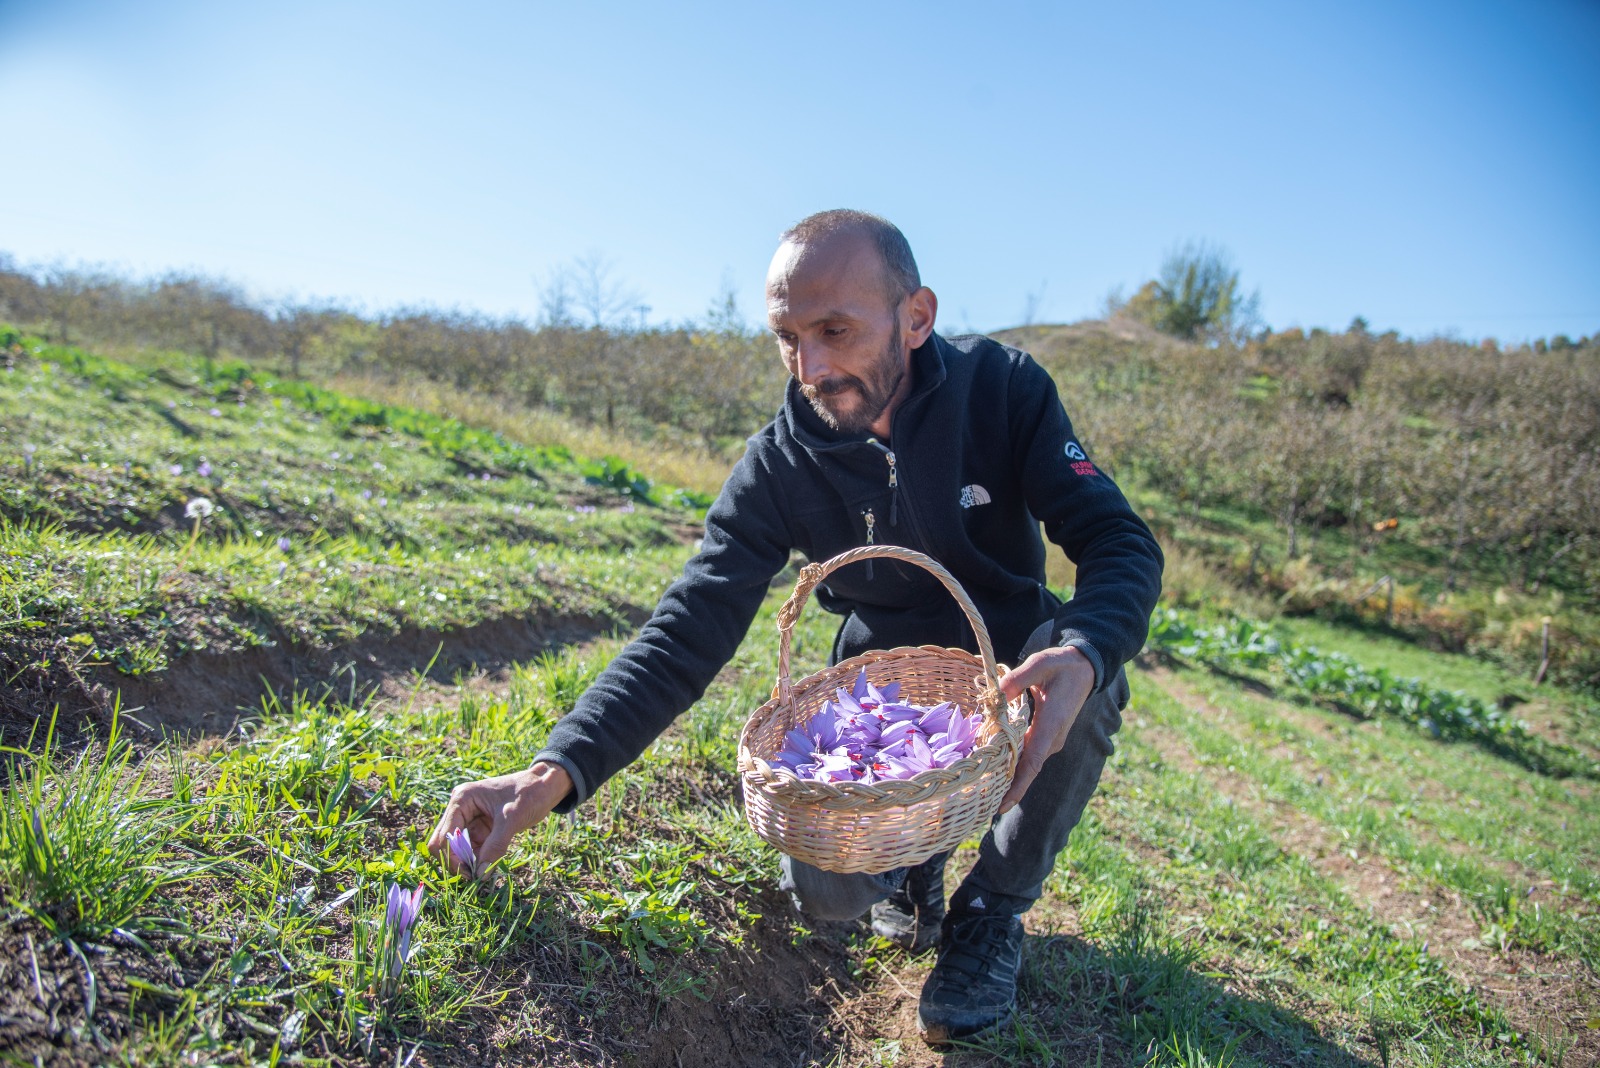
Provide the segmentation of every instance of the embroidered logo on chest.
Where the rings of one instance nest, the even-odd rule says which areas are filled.
[[[959,499],[960,508],[967,509],[980,505],[989,503],[992,499],[988,491],[979,484],[972,484],[961,488]]]

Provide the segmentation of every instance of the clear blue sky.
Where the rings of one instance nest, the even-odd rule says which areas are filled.
[[[1344,326],[1359,313],[1379,329],[1515,339],[1600,332],[1600,5],[1589,0],[1423,3],[880,3],[470,4],[0,0],[0,248],[23,263],[92,261],[142,273],[191,268],[232,278],[258,297],[336,297],[375,311],[412,303],[534,316],[541,282],[557,266],[596,252],[650,305],[652,322],[696,316],[730,283],[748,320],[761,321],[760,281],[779,230],[814,209],[849,205],[885,213],[909,235],[948,330],[1014,325],[1034,294],[1040,321],[1090,317],[1112,287],[1136,288],[1180,240],[1205,238],[1228,247],[1271,326]]]

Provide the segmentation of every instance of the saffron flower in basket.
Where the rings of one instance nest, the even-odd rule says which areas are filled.
[[[900,683],[890,683],[880,688],[868,681],[864,668],[849,692],[842,688],[801,728],[788,730],[781,750],[768,762],[772,768],[788,770],[800,778],[826,782],[875,782],[910,778],[924,771],[947,767],[973,752],[982,714],[966,715],[951,701],[927,707],[899,701]]]

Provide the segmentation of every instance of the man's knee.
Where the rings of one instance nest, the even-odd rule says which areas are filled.
[[[848,921],[864,915],[873,904],[889,895],[905,877],[905,869],[880,874],[860,873],[843,874],[827,872],[784,855],[782,862],[783,874],[779,887],[788,892],[798,909],[808,918],[821,921]]]

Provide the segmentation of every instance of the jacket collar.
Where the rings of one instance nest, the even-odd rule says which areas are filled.
[[[800,392],[798,382],[791,377],[786,384],[782,417],[791,435],[808,451],[824,452],[847,448],[865,443],[871,434],[845,434],[828,427]],[[891,420],[898,421],[901,415],[939,387],[947,378],[946,361],[948,343],[935,332],[926,343],[911,352],[912,391],[900,404]]]

